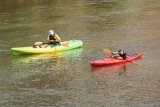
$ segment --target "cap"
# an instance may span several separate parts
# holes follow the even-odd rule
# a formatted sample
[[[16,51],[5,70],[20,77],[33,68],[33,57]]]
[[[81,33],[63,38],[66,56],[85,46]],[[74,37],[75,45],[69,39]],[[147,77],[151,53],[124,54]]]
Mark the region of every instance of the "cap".
[[[49,30],[49,34],[51,35],[55,33],[54,32],[53,30]]]

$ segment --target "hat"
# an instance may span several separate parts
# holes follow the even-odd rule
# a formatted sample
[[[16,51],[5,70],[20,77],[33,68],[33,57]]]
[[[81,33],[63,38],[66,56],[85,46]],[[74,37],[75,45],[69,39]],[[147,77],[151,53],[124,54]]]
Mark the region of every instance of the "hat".
[[[54,34],[54,31],[53,30],[49,30],[49,34],[52,35]]]

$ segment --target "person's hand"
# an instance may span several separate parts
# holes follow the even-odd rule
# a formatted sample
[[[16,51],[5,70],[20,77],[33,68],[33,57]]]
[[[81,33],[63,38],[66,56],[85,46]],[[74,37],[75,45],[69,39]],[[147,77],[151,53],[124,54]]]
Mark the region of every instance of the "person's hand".
[[[50,40],[50,42],[55,42],[55,40]]]
[[[55,40],[55,42],[60,42],[60,40]]]

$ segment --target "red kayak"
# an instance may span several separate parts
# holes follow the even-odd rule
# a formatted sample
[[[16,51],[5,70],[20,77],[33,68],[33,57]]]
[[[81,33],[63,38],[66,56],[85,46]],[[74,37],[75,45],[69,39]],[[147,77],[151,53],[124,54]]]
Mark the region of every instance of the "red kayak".
[[[136,54],[128,55],[126,56],[126,60],[122,60],[114,58],[110,57],[112,56],[104,58],[99,60],[94,61],[89,64],[92,66],[100,66],[109,65],[120,64],[128,62],[132,62],[134,60],[142,57],[142,53],[134,53]]]

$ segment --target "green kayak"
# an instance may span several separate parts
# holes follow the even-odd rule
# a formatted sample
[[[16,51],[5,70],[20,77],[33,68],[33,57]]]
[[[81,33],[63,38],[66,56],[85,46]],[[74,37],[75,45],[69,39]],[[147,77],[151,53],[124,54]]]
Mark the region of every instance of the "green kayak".
[[[71,40],[67,41],[61,42],[61,45],[53,46],[55,47],[40,48],[34,48],[33,46],[27,47],[15,47],[11,48],[11,50],[14,55],[29,54],[36,54],[49,53],[53,52],[64,51],[74,49],[80,47],[82,47],[83,43],[82,41],[78,40]]]

